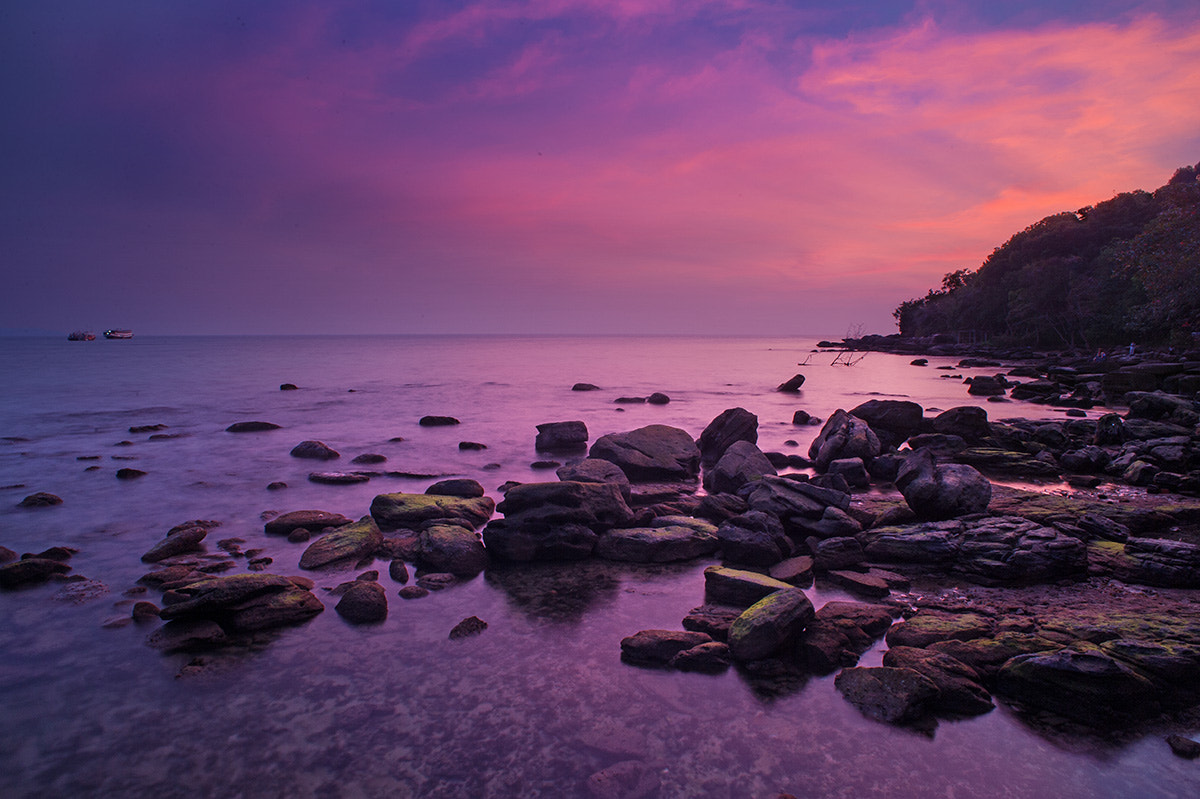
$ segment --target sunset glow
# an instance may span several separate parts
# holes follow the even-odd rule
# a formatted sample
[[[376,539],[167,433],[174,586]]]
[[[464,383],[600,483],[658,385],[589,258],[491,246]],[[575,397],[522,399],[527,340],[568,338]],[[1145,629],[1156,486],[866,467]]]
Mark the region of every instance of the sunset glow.
[[[118,324],[154,333],[604,332],[842,334],[851,324],[891,333],[894,306],[935,286],[946,271],[975,267],[1011,234],[1047,215],[1164,183],[1177,166],[1200,161],[1200,11],[1193,2],[1007,4],[1008,17],[982,3],[865,4],[843,12],[808,3],[530,0],[444,4],[225,4],[16,4],[1,12],[0,82],[5,102],[1,328],[61,329]]]

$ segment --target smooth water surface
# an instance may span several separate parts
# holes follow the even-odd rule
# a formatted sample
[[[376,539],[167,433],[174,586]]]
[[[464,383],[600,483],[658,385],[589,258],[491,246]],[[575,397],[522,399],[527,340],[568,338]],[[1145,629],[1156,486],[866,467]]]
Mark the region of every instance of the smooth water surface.
[[[1121,746],[1051,740],[1030,730],[1006,708],[926,734],[872,723],[840,698],[830,676],[778,686],[732,671],[716,676],[643,670],[620,663],[619,639],[644,628],[679,628],[683,615],[703,601],[703,562],[653,568],[591,563],[500,568],[422,599],[405,602],[385,574],[390,616],[380,625],[352,627],[338,617],[325,590],[357,574],[354,569],[312,574],[328,610],[309,623],[265,636],[250,651],[208,656],[208,669],[179,677],[190,656],[160,654],[142,643],[153,627],[103,625],[128,615],[137,579],[149,569],[138,557],[178,522],[198,518],[220,520],[207,543],[235,535],[275,559],[271,572],[295,575],[302,546],[262,534],[262,513],[315,507],[360,518],[378,492],[421,491],[436,479],[379,475],[363,486],[318,486],[305,478],[313,470],[351,470],[350,458],[369,451],[388,456],[380,470],[477,478],[497,500],[501,482],[556,479],[532,466],[537,423],[583,419],[592,437],[654,423],[677,425],[695,436],[721,411],[739,405],[759,415],[761,449],[804,453],[819,428],[790,424],[798,408],[822,417],[874,397],[909,397],[929,409],[981,403],[936,366],[910,367],[908,358],[872,353],[852,367],[831,366],[832,353],[812,354],[814,341],[703,338],[215,337],[86,342],[10,338],[0,346],[0,543],[20,553],[62,544],[77,547],[73,570],[107,587],[68,595],[59,584],[0,594],[0,796],[426,797],[587,796],[590,775],[627,760],[657,778],[659,797],[1007,796],[1034,797],[1194,796],[1200,773],[1154,737]],[[324,465],[289,457],[292,446],[317,438],[343,454]],[[450,642],[448,630],[471,614],[490,625],[481,636]],[[992,418],[1053,413],[1044,408],[1017,403],[987,406]],[[65,504],[36,511],[15,506],[35,490],[58,494]],[[284,429],[252,434],[226,434],[228,424],[249,419],[274,422]],[[617,405],[614,398],[668,393],[668,405]],[[774,387],[799,371],[808,377],[801,395],[778,394]],[[426,414],[456,416],[463,424],[433,429],[416,424]],[[136,481],[115,479],[122,465],[148,472]],[[158,440],[129,427],[164,424]],[[813,589],[815,605],[845,595]],[[572,392],[575,382],[596,383],[601,391]],[[483,451],[460,451],[461,440],[483,443]]]

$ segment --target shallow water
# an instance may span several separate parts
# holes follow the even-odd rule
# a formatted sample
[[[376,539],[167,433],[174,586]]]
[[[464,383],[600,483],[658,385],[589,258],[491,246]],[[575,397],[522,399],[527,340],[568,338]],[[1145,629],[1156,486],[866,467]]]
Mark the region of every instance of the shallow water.
[[[494,497],[505,480],[554,479],[553,472],[531,469],[536,424],[582,418],[592,437],[658,422],[682,427],[695,436],[721,410],[739,405],[759,415],[762,449],[804,452],[818,429],[789,423],[798,408],[823,417],[876,395],[909,397],[929,408],[982,403],[993,416],[1046,416],[1045,407],[984,404],[933,367],[909,367],[908,358],[873,353],[853,367],[829,366],[832,354],[811,355],[812,341],[678,338],[211,338],[75,343],[45,340],[0,340],[0,543],[21,553],[59,544],[80,548],[71,566],[108,589],[78,601],[60,598],[61,584],[0,594],[0,796],[584,796],[590,774],[630,759],[659,781],[659,797],[890,796],[1193,796],[1200,774],[1153,736],[1122,745],[1052,738],[1029,729],[1007,708],[925,734],[866,721],[835,692],[832,676],[772,685],[734,671],[718,676],[647,671],[620,663],[619,640],[643,628],[674,628],[703,598],[703,561],[664,568],[595,563],[499,569],[413,602],[400,599],[387,577],[390,616],[381,625],[352,627],[338,617],[324,591],[362,569],[312,574],[328,610],[309,623],[265,636],[250,651],[208,656],[208,670],[177,678],[189,655],[163,656],[142,643],[152,627],[104,628],[105,621],[128,615],[133,598],[123,596],[148,569],[138,558],[174,524],[197,517],[222,521],[208,542],[237,535],[275,559],[270,572],[294,574],[302,547],[262,534],[262,512],[319,508],[362,517],[378,492],[421,491],[434,480],[378,476],[362,486],[325,486],[305,480],[311,470],[358,469],[347,461],[363,451],[387,455],[381,470],[466,475],[480,480]],[[317,438],[343,453],[341,460],[321,465],[288,457],[292,445]],[[448,630],[471,614],[490,625],[481,636],[450,642]],[[257,434],[226,434],[229,423],[254,419],[276,422],[285,429]],[[32,511],[14,506],[33,491],[63,496],[63,506]],[[671,404],[616,406],[613,398],[667,392]],[[128,427],[158,423],[181,437],[152,441]],[[416,421],[425,414],[456,415],[460,426],[422,429]],[[808,377],[799,397],[772,391],[797,371]],[[127,464],[149,473],[136,481],[118,481],[114,472]],[[845,595],[818,587],[811,592],[816,605]],[[459,441],[484,442],[484,452],[461,452]],[[581,380],[602,386],[599,392],[570,392]],[[265,490],[276,479],[289,483],[283,492]],[[862,662],[878,663],[879,647]]]

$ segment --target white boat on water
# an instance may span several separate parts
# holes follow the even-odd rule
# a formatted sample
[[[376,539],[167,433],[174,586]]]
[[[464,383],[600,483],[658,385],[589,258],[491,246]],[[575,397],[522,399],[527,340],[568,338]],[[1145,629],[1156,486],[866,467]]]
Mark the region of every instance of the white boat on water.
[[[129,339],[133,338],[133,333],[131,330],[123,329],[112,329],[104,331],[104,337],[107,339]]]

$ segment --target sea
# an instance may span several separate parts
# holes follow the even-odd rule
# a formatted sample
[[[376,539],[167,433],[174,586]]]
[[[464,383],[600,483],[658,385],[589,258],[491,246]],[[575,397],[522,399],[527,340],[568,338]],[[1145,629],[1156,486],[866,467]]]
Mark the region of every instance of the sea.
[[[422,599],[402,600],[385,563],[308,573],[328,610],[304,624],[262,636],[249,648],[203,655],[163,654],[145,644],[156,625],[128,621],[137,594],[143,554],[177,524],[194,518],[219,521],[206,544],[235,536],[273,559],[269,572],[296,575],[303,546],[263,534],[264,518],[294,509],[321,509],[362,518],[377,493],[420,492],[445,475],[475,478],[499,501],[502,483],[556,480],[533,447],[538,423],[582,420],[591,438],[657,423],[680,427],[695,437],[721,411],[740,406],[758,415],[760,448],[803,455],[820,428],[792,424],[797,409],[821,418],[873,398],[909,398],[930,410],[983,405],[992,417],[1053,417],[1061,412],[1025,403],[994,404],[968,395],[962,377],[998,370],[958,368],[957,359],[933,357],[924,368],[897,354],[820,351],[815,338],[379,336],[375,337],[137,337],[124,341],[69,342],[64,338],[0,338],[0,543],[21,554],[59,545],[78,549],[69,564],[88,580],[0,592],[0,797],[59,797],[635,797],[1195,797],[1200,786],[1198,766],[1173,755],[1158,734],[1111,739],[1045,729],[1001,704],[986,715],[918,730],[875,723],[841,698],[831,676],[769,681],[735,668],[717,676],[636,668],[620,661],[620,639],[646,628],[680,629],[683,616],[703,602],[703,570],[713,559],[653,567],[590,561],[495,568]],[[337,615],[328,590],[368,568],[380,569],[390,605],[386,622],[353,627]],[[367,484],[327,485],[308,481],[310,471],[377,470]],[[319,465],[288,454],[304,440],[321,440],[342,456]],[[488,623],[481,635],[450,641],[448,631],[469,615]],[[816,606],[853,597],[819,583],[808,591]],[[49,508],[19,508],[22,498],[43,490],[63,499]],[[225,428],[240,421],[271,421],[278,430],[235,434]],[[671,398],[663,405],[615,403],[655,392]],[[361,468],[348,462],[364,452],[384,455],[386,463]],[[455,416],[458,426],[421,427],[425,415]],[[796,373],[807,378],[796,395],[775,390]],[[138,479],[117,479],[122,467],[146,472]],[[879,665],[881,642],[860,663]],[[582,381],[600,390],[572,391]]]

